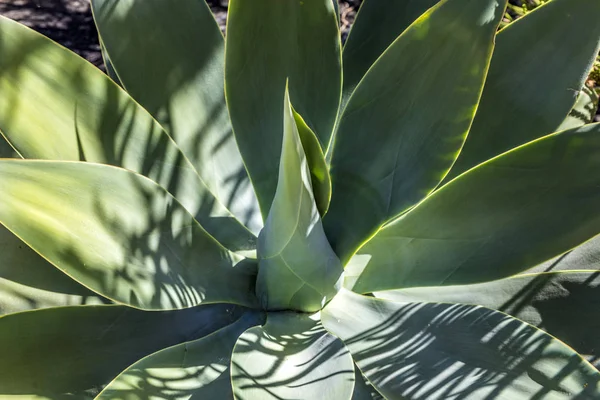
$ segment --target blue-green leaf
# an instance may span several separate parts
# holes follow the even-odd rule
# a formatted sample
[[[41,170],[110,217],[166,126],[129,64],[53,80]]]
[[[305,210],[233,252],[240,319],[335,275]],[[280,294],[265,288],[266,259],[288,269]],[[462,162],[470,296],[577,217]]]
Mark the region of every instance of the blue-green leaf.
[[[463,143],[473,118],[481,94],[493,48],[493,39],[506,4],[506,0],[444,0],[424,14],[396,39],[365,75],[351,97],[341,117],[334,143],[331,168],[333,190],[330,208],[324,220],[325,230],[338,256],[345,263],[361,244],[386,222],[414,205],[434,189],[447,173]]]
[[[235,136],[258,198],[263,218],[267,217],[276,189],[282,138],[283,94],[288,78],[292,104],[318,138],[324,149],[328,145],[338,113],[341,89],[341,44],[335,11],[331,0],[276,1],[268,0],[230,0],[226,41],[226,95]]]
[[[354,285],[354,291],[366,292],[413,287],[478,283],[511,276],[567,251],[600,233],[600,191],[596,190],[600,185],[600,124],[593,124],[547,136],[513,150],[476,167],[447,184],[397,220],[385,227],[359,251],[366,265]]]
[[[600,271],[563,271],[552,273],[528,274],[485,283],[469,285],[438,287],[415,288],[392,291],[377,292],[375,297],[402,302],[446,302],[479,305],[504,312],[544,330],[567,344],[586,357],[596,368],[600,368],[600,337],[597,333],[600,329]]]
[[[247,312],[238,321],[207,336],[197,340],[180,344],[157,352],[146,357],[132,365],[124,371],[100,393],[96,400],[110,400],[120,398],[125,398],[129,400],[145,400],[153,398],[170,399],[207,399],[224,400],[233,399],[230,372],[231,355],[235,344],[241,334],[248,329],[264,322],[264,317],[261,313]]]
[[[154,180],[174,195],[189,212],[220,242],[233,251],[255,249],[256,239],[216,198],[199,176],[193,166],[161,126],[138,104],[106,75],[82,58],[24,26],[0,16],[0,131],[24,158],[38,159],[98,162],[122,167],[137,172]]]
[[[18,313],[0,317],[0,398],[22,397],[20,398],[67,399],[72,398],[81,399],[92,398],[109,382],[128,366],[147,355],[172,345],[204,336],[236,320],[240,312],[233,306],[215,305],[177,311],[145,312],[122,306],[106,306],[90,306],[62,307]]]
[[[372,65],[402,32],[427,10],[441,0],[406,0],[390,1],[383,5],[379,0],[363,0],[343,49],[343,91],[342,108],[344,107],[353,91]]]
[[[476,306],[434,303],[399,303],[358,295],[343,289],[322,312],[323,324],[327,330],[341,339],[350,351],[354,360],[375,388],[388,400],[505,399],[594,399],[600,397],[600,373],[591,365],[569,347],[539,329],[499,312]]]
[[[355,374],[352,358],[343,343],[325,330],[316,316],[289,312],[285,313],[268,313],[265,326],[251,328],[241,335],[234,348],[231,365],[231,380],[235,398],[241,400],[319,399],[350,400],[353,393]]]
[[[551,0],[506,27],[497,36],[497,42],[484,90],[473,125],[461,153],[446,180],[450,179],[486,160],[525,143],[556,131],[573,106],[600,48],[600,25],[596,19],[600,11],[600,2],[596,0]]]
[[[255,263],[227,250],[211,237],[171,195],[151,180],[124,169],[92,163],[18,160],[0,160],[0,222],[60,270],[90,289],[112,300],[138,308],[155,310],[185,308],[207,303],[226,302],[255,307],[254,285],[256,274]]]
[[[264,228],[260,235],[258,244],[259,270],[257,284],[257,294],[263,306],[267,309],[310,311],[317,311],[337,292],[336,285],[343,271],[341,264],[331,247],[323,230],[322,223],[313,192],[310,169],[286,90],[284,101],[284,116],[283,143],[277,190]]]
[[[257,201],[250,183],[234,138],[226,105],[224,91],[224,39],[205,1],[195,0],[178,0],[174,2],[159,0],[92,0],[94,15],[102,40],[108,51],[110,59],[127,91],[153,115],[169,133],[192,163],[212,193],[241,221],[257,235],[263,225]]]

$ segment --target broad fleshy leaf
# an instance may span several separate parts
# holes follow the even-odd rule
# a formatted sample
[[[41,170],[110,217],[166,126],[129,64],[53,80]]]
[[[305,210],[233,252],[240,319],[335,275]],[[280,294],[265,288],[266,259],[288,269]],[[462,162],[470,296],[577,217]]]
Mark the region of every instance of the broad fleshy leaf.
[[[590,364],[566,345],[538,329],[502,313],[477,306],[434,303],[399,303],[358,295],[343,289],[322,312],[323,324],[327,330],[341,339],[351,352],[353,359],[379,392],[388,400],[501,399],[505,400],[547,398],[566,400],[576,398],[594,399],[600,397],[600,373]]]
[[[92,0],[94,16],[101,36],[120,79],[127,91],[155,117],[173,138],[198,171],[203,180],[220,201],[257,235],[262,227],[262,220],[257,202],[233,135],[224,95],[224,40],[219,28],[206,2],[198,0],[178,0],[174,2],[159,0]]]
[[[353,393],[355,375],[352,357],[342,342],[323,328],[317,316],[310,316],[291,312],[283,313],[268,313],[266,325],[249,329],[241,335],[234,348],[231,365],[231,380],[235,398],[241,400],[314,399],[350,400]]]
[[[200,399],[233,400],[230,372],[231,355],[235,344],[241,334],[248,329],[264,322],[264,315],[256,312],[247,312],[236,322],[200,339],[180,344],[157,352],[146,357],[129,367],[104,389],[96,399],[101,400],[109,400],[125,398],[129,400],[145,400],[154,398],[167,399]]]
[[[552,272],[570,270],[596,270],[600,269],[600,235],[595,237],[569,251],[554,258],[537,265],[523,272],[527,274],[533,273]]]
[[[600,329],[600,271],[565,271],[561,272],[523,275],[486,283],[470,285],[420,288],[415,288],[375,293],[376,297],[399,302],[433,302],[458,303],[478,305],[504,312],[544,330],[563,341],[588,359],[596,368],[600,367],[600,337],[597,333]]]
[[[403,0],[386,2],[384,7],[379,0],[363,0],[346,42],[343,49],[343,91],[342,108],[344,107],[355,88],[371,66],[403,31],[431,7],[441,0]]]
[[[108,301],[73,280],[57,269],[30,248],[7,229],[0,225],[0,315],[35,309],[63,306],[89,304],[102,304]]]
[[[40,397],[54,399],[74,398],[83,399],[96,395],[103,385],[107,384],[122,371],[137,360],[163,348],[204,336],[236,320],[240,313],[234,306],[214,305],[178,311],[146,312],[123,306],[104,306],[89,306],[63,307],[24,312],[0,317],[0,397],[21,396],[28,398]]]
[[[351,400],[385,400],[373,387],[371,383],[364,377],[356,365],[355,367],[355,385],[353,394]]]
[[[374,291],[412,287],[478,283],[511,276],[571,249],[594,236],[600,232],[600,191],[596,190],[600,185],[600,124],[594,124],[550,135],[513,150],[478,166],[444,186],[403,216],[384,228],[368,243],[359,252],[366,261],[366,266],[356,282],[353,290],[364,293]]]
[[[600,3],[596,0],[552,0],[506,27],[497,35],[496,46],[485,87],[474,122],[464,146],[446,181],[488,159],[525,143],[556,131],[573,106],[600,47],[600,25],[596,19],[600,11]]]
[[[23,158],[95,162],[124,167],[149,177],[167,189],[218,240],[232,250],[253,250],[257,239],[219,203],[200,178],[192,165],[158,123],[125,92],[103,73],[85,60],[41,35],[15,22],[0,16],[0,119],[0,130]]]
[[[318,311],[337,291],[336,284],[343,272],[342,265],[330,246],[323,229],[321,220],[312,189],[311,174],[293,113],[288,94],[286,89],[284,109],[283,141],[277,190],[265,226],[259,237],[258,246],[259,268],[257,283],[257,294],[264,308],[271,310],[296,310],[310,312]]]
[[[117,84],[122,87],[122,84],[113,65],[112,61],[111,61],[107,51],[104,44],[100,38],[100,47],[102,58],[103,59],[106,70],[107,75]]]
[[[114,167],[90,163],[16,160],[0,160],[0,222],[60,270],[92,290],[114,301],[149,310],[185,308],[205,303],[226,302],[250,306],[257,305],[254,295],[255,263],[228,251],[209,235],[177,201],[162,188],[146,178],[129,171]]]
[[[338,113],[341,93],[341,44],[335,11],[331,0],[278,1],[266,0],[230,0],[226,41],[226,96],[235,136],[258,198],[263,218],[267,217],[276,189],[282,139],[283,94],[288,79],[292,104],[318,138],[324,149],[328,145]]]
[[[321,216],[325,215],[328,209],[331,198],[331,181],[329,173],[329,168],[325,159],[325,156],[317,138],[314,133],[308,126],[302,117],[296,112],[292,110],[306,159],[306,163],[310,171],[310,175],[312,184],[312,189],[317,207]]]
[[[578,96],[575,104],[567,116],[556,130],[558,131],[575,128],[593,122],[598,109],[599,95],[596,90],[584,85]]]
[[[345,263],[361,244],[387,221],[414,205],[435,188],[447,173],[463,143],[478,104],[494,45],[493,41],[497,26],[504,11],[506,0],[444,0],[419,18],[386,50],[359,83],[341,117],[334,143],[331,167],[333,189],[330,208],[324,220],[325,230],[338,256]]]

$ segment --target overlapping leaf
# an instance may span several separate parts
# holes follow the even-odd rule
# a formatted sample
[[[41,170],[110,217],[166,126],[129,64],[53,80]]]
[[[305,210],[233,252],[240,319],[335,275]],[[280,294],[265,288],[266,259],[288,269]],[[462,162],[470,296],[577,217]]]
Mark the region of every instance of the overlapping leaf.
[[[282,138],[283,94],[288,78],[292,104],[316,135],[324,148],[328,145],[338,113],[341,89],[341,44],[335,11],[331,0],[278,1],[267,0],[230,0],[229,5],[225,71],[227,100],[235,136],[259,200],[263,218],[267,217],[276,189]]]
[[[91,163],[17,160],[0,160],[0,222],[59,269],[92,290],[115,301],[145,309],[170,309],[191,307],[203,303],[228,302],[251,306],[256,304],[254,293],[255,263],[228,251],[209,235],[177,201],[163,189],[148,179],[123,169]]]
[[[493,159],[467,172],[439,190],[403,216],[384,228],[359,251],[366,265],[354,285],[354,290],[364,292],[411,287],[477,283],[511,276],[569,250],[599,233],[600,191],[595,190],[600,184],[600,124],[594,124],[545,137]]]
[[[318,311],[328,299],[332,298],[336,291],[336,284],[342,273],[341,263],[331,248],[323,230],[321,219],[313,191],[311,176],[310,160],[305,153],[287,91],[284,100],[284,113],[283,142],[277,190],[264,228],[260,235],[258,244],[259,270],[257,284],[257,293],[262,304],[267,309],[313,311]],[[302,133],[308,136],[310,131]],[[323,156],[319,153],[321,161]]]
[[[505,314],[476,306],[433,303],[399,303],[362,296],[343,289],[323,311],[323,326],[341,339],[350,351],[354,360],[375,388],[388,400],[440,400],[456,398],[472,400],[485,398],[504,399],[533,399],[539,396],[556,399],[593,398],[600,396],[600,373],[570,348],[546,333]]]
[[[377,292],[376,297],[401,302],[443,302],[479,305],[504,312],[540,328],[561,340],[585,356],[596,368],[600,367],[600,338],[596,333],[600,328],[600,271],[565,271],[561,272],[522,275],[497,281],[471,285],[419,288],[415,288],[393,291]]]
[[[264,318],[261,313],[247,312],[238,321],[203,338],[190,342],[183,343],[160,351],[140,360],[128,368],[104,389],[96,400],[111,400],[117,398],[121,398],[145,400],[150,398],[179,399],[213,399],[224,400],[233,399],[230,372],[231,355],[235,344],[240,335],[253,326],[261,324]]]
[[[240,315],[233,306],[215,305],[178,311],[146,312],[122,306],[90,306],[62,307],[18,313],[0,317],[0,397],[44,398],[53,399],[76,398],[81,399],[92,398],[102,387],[135,361],[160,349],[204,336],[234,321]]]
[[[399,1],[387,2],[384,7],[378,0],[363,0],[343,50],[343,91],[342,108],[344,107],[355,88],[368,70],[387,48],[400,34],[429,8],[436,4],[441,0]]]
[[[437,186],[450,168],[464,140],[473,118],[482,90],[493,48],[493,39],[505,6],[506,0],[447,0],[441,2],[418,19],[393,43],[369,70],[355,90],[341,117],[335,138],[331,166],[333,193],[330,208],[324,220],[325,230],[338,256],[345,263],[358,247],[384,223],[417,203]]]
[[[205,1],[191,0],[180,0],[173,2],[158,0],[92,0],[96,23],[111,60],[126,90],[148,110],[167,130],[190,160],[207,185],[220,201],[257,234],[262,226],[260,211],[233,135],[224,96],[224,39]]]
[[[599,95],[596,91],[596,89],[591,88],[586,85],[584,85],[577,98],[575,104],[567,116],[556,130],[559,131],[578,127],[593,122],[598,108]]]
[[[108,301],[68,277],[36,253],[0,224],[0,315],[41,308],[75,305],[92,304],[102,304]]]
[[[573,106],[599,50],[600,42],[600,28],[596,16],[600,11],[600,2],[593,0],[552,0],[503,29],[497,36],[497,42],[485,87],[472,128],[461,152],[446,181],[486,160],[520,145],[556,131]]]
[[[192,215],[218,240],[232,250],[250,250],[255,248],[255,237],[220,204],[200,178],[192,165],[158,123],[141,107],[109,78],[88,62],[45,37],[15,22],[0,16],[0,120],[0,130],[19,153],[26,158],[99,162],[123,167],[140,173],[156,181],[173,194]]]
[[[327,332],[315,317],[294,313],[268,313],[265,326],[251,328],[241,335],[233,351],[231,367],[233,391],[236,399],[245,400],[271,400],[300,398],[307,399],[323,399],[350,400],[353,392],[354,384],[354,365],[349,352],[340,340]]]

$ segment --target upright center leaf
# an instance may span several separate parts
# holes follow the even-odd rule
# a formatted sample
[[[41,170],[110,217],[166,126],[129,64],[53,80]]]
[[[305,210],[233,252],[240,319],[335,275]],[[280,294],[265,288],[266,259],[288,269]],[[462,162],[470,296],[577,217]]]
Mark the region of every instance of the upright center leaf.
[[[284,103],[283,139],[277,190],[265,226],[259,236],[258,250],[259,270],[257,285],[257,294],[264,308],[270,310],[281,310],[288,309],[306,312],[318,311],[337,292],[336,285],[343,271],[340,261],[332,249],[324,233],[319,210],[315,201],[309,163],[316,162],[307,158],[290,103],[289,94],[286,88]]]

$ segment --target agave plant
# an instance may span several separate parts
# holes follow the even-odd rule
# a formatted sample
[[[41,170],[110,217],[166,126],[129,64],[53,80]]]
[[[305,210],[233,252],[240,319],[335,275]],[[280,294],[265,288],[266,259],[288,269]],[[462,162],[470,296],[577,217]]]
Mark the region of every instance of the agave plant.
[[[600,218],[600,124],[590,124],[598,100],[583,84],[600,45],[600,0],[553,0],[498,32],[507,0],[364,1],[345,47],[341,45],[336,4],[330,0],[230,0],[226,40],[202,0],[91,0],[111,78],[66,49],[12,20],[0,19],[0,224],[0,397],[51,399],[398,399],[600,399],[600,268]]]

